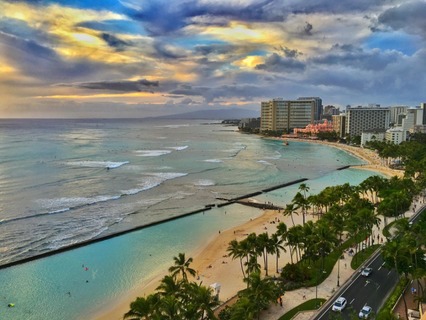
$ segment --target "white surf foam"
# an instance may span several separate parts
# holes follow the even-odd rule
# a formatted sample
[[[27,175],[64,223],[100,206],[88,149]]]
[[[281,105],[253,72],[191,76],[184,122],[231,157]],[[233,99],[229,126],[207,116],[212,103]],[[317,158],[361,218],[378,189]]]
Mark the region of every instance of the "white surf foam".
[[[188,148],[187,144],[186,146],[169,147],[169,148],[177,151],[181,151],[186,149]]]
[[[138,156],[147,157],[155,157],[164,155],[168,154],[172,152],[171,150],[137,150],[134,152],[138,154]]]
[[[256,162],[261,163],[267,165],[273,165],[269,162],[264,160],[259,160]]]
[[[129,163],[129,161],[118,162],[110,161],[99,161],[84,160],[80,161],[71,161],[67,162],[68,165],[73,166],[81,167],[96,168],[111,168],[109,169],[117,168],[124,165]]]
[[[224,161],[220,159],[207,159],[202,161],[205,161],[203,162],[216,163],[221,163]]]
[[[40,199],[36,201],[50,213],[57,213],[69,210],[69,209],[85,205],[89,205],[94,204],[99,202],[103,202],[120,198],[120,195],[113,196],[107,195],[106,196],[84,197],[64,197],[53,199]]]
[[[194,185],[197,186],[211,186],[215,185],[215,182],[213,180],[205,179],[201,179],[199,180],[194,182]]]

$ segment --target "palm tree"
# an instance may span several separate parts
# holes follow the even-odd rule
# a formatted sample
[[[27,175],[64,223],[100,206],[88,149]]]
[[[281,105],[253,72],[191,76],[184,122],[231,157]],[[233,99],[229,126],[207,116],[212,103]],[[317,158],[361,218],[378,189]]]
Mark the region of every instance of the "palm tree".
[[[246,263],[245,264],[247,268],[247,274],[249,274],[250,276],[251,273],[258,272],[260,273],[261,267],[257,260],[257,256],[253,256],[250,256],[248,262]],[[245,280],[249,285],[249,280],[248,282],[249,277],[249,275]]]
[[[135,301],[131,302],[130,306],[130,310],[125,314],[124,313],[123,319],[134,320],[145,320],[152,319],[152,317],[155,312],[155,308],[159,301],[160,300],[158,296],[153,293],[145,298],[143,297],[137,297]]]
[[[306,183],[301,183],[303,184],[300,184],[298,189],[302,192],[303,192],[303,196],[304,200],[303,202],[304,206],[302,206],[303,222],[304,224],[305,220],[305,214],[307,213],[306,210],[309,206],[308,198],[306,193],[309,192],[310,188],[308,187]]]
[[[194,259],[190,258],[186,259],[184,253],[180,253],[179,252],[178,257],[173,257],[175,264],[169,268],[169,272],[171,272],[174,277],[178,275],[179,274],[181,274],[183,280],[186,282],[188,281],[187,277],[187,273],[191,274],[192,276],[196,276],[196,271],[193,269],[189,267],[193,260]]]
[[[243,296],[233,305],[232,309],[232,313],[230,319],[231,320],[242,320],[240,319],[249,320],[254,320],[256,316],[256,312],[254,304],[250,300],[247,296]]]
[[[331,252],[335,246],[337,242],[337,238],[330,229],[329,225],[325,222],[320,220],[319,222],[315,224],[315,233],[316,241],[314,247],[316,250],[317,254],[321,257],[322,261],[322,270],[324,270],[324,260],[325,256]]]
[[[159,317],[153,319],[170,320],[185,320],[185,319],[182,315],[184,311],[183,308],[182,310],[183,305],[179,299],[175,296],[173,295],[169,295],[162,298],[158,306],[158,309]]]
[[[273,233],[275,234],[272,234],[270,239],[271,241],[273,250],[276,255],[276,273],[279,273],[278,266],[278,261],[280,257],[280,252],[282,251],[287,252],[282,244],[284,241],[284,239],[277,233]]]
[[[217,298],[213,296],[213,292],[211,288],[203,286],[194,282],[186,284],[186,289],[189,293],[190,299],[186,303],[194,306],[196,310],[195,314],[190,317],[186,313],[186,319],[199,319],[203,320],[212,319],[216,319],[214,312],[214,308],[218,306],[219,302]]]
[[[303,184],[300,184],[298,189],[302,192],[303,192],[305,200],[306,198],[306,192],[309,192],[310,188],[306,183],[301,183]]]
[[[248,298],[254,308],[258,320],[260,315],[260,311],[264,309],[272,302],[276,302],[277,298],[280,294],[278,287],[275,284],[270,278],[261,279],[260,272],[250,273],[249,280],[250,285],[243,295]]]
[[[178,295],[180,292],[182,288],[184,281],[185,280],[177,280],[175,276],[169,275],[165,275],[167,276],[164,276],[160,283],[160,284],[156,289],[158,293],[162,296],[173,295]]]
[[[291,262],[293,265],[293,254],[296,253],[296,261],[299,261],[299,247],[302,241],[303,233],[303,228],[300,224],[296,226],[292,227],[288,230],[287,235],[287,242],[286,244],[288,245],[290,249],[290,254]]]
[[[270,243],[269,236],[267,232],[260,234],[257,237],[257,243],[256,241],[257,247],[257,252],[262,256],[264,261],[264,265],[265,275],[268,276],[268,252],[271,251],[270,248]]]
[[[230,255],[232,259],[237,259],[237,257],[240,261],[240,265],[243,276],[244,279],[246,277],[243,265],[243,258],[245,255],[245,254],[241,245],[238,241],[234,239],[229,244],[227,250],[229,257]]]
[[[306,224],[305,223],[305,217],[307,209],[310,207],[308,202],[306,198],[299,192],[294,196],[293,200],[292,200],[295,205],[297,205],[297,208],[301,208],[302,210],[302,225]]]
[[[337,206],[332,206],[329,211],[323,216],[324,221],[326,221],[330,226],[335,234],[338,235],[340,244],[342,241],[342,237],[346,227],[346,221],[344,211],[342,207],[335,205]]]
[[[294,203],[289,203],[291,204],[287,204],[283,212],[283,215],[286,216],[290,216],[292,221],[293,226],[295,226],[294,220],[293,217],[293,213],[298,214],[298,207],[296,207]]]
[[[287,236],[287,226],[284,222],[280,222],[277,226],[277,232],[276,230],[277,235],[281,237],[284,242]]]

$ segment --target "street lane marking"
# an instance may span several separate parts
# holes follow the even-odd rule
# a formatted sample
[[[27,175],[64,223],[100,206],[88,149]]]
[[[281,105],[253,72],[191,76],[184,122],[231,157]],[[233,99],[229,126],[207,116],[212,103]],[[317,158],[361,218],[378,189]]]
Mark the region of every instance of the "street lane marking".
[[[380,270],[385,264],[385,262],[381,263],[383,264],[377,269]]]
[[[352,304],[355,300],[355,298],[351,300],[350,304]]]

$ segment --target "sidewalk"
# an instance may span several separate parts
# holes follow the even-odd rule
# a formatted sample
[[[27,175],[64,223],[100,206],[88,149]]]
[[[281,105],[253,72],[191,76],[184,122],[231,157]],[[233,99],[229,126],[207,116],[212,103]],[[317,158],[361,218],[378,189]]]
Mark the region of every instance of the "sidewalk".
[[[283,297],[283,308],[279,304],[273,305],[269,308],[261,313],[260,319],[265,320],[275,320],[290,310],[304,302],[306,300],[315,299],[316,295],[316,287],[308,287],[286,292]],[[350,265],[352,257],[345,253],[344,254],[344,259],[340,259],[340,268],[337,262],[333,269],[328,278],[321,283],[317,288],[317,297],[319,298],[330,299],[339,288],[337,284],[338,268],[339,270],[339,284],[342,285],[351,277],[354,272],[351,268]],[[293,319],[302,320],[309,320],[317,311],[307,312],[300,313]],[[305,299],[303,298],[305,294]]]
[[[283,304],[282,308],[279,304],[272,305],[266,310],[261,313],[260,319],[265,320],[277,320],[281,316],[295,307],[301,304],[306,300],[314,299],[315,297],[322,298],[329,300],[339,288],[337,285],[337,277],[339,273],[339,283],[341,287],[356,271],[350,268],[352,257],[345,253],[344,254],[344,259],[339,260],[340,268],[337,262],[328,278],[316,287],[303,288],[286,292],[283,297]],[[409,218],[422,209],[426,207],[424,197],[419,197],[412,203],[410,210],[406,212],[405,217]],[[310,311],[297,314],[293,319],[298,320],[309,320],[315,315],[317,311]],[[381,235],[381,231],[384,226],[383,218],[379,229],[375,228],[373,230],[373,235]],[[402,298],[398,306],[398,307],[402,304],[403,311],[399,313],[403,319],[402,314],[405,314],[403,301]],[[411,295],[411,291],[408,289],[406,294]]]

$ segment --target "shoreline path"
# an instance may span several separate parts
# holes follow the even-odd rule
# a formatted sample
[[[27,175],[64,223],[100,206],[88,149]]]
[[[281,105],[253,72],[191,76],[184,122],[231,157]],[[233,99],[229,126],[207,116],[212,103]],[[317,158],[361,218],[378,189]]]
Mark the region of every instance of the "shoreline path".
[[[200,282],[207,287],[216,282],[221,285],[219,296],[220,301],[227,301],[235,297],[238,291],[245,288],[240,267],[239,259],[233,260],[227,256],[227,249],[229,242],[235,239],[239,241],[243,240],[248,234],[253,233],[259,234],[265,232],[272,234],[276,231],[277,220],[285,223],[288,227],[292,226],[291,218],[283,216],[281,212],[274,210],[265,210],[263,214],[257,218],[249,221],[242,225],[227,230],[223,230],[195,252],[186,253],[186,257],[193,257],[192,267],[198,272]],[[123,318],[123,314],[129,310],[129,304],[139,296],[145,296],[154,292],[160,281],[168,270],[164,271],[148,283],[136,288],[121,298],[108,309],[104,309],[93,315],[92,319],[101,320],[118,320]],[[403,172],[390,169],[382,165],[379,158],[373,151],[339,144],[298,139],[297,141],[324,144],[344,150],[367,162],[368,164],[355,167],[382,173],[391,177],[396,175],[402,176]],[[283,306],[273,305],[262,313],[260,319],[265,320],[275,320],[296,306],[304,302],[303,295],[307,300],[315,298],[315,287],[310,287],[287,292],[283,295]],[[337,289],[337,263],[329,277],[317,287],[317,297],[329,299]],[[350,257],[344,253],[345,259],[340,261],[340,283],[343,284],[355,271],[350,268]],[[271,254],[268,265],[268,275],[275,275],[275,258]],[[279,259],[279,267],[285,266],[290,261],[290,256],[288,252],[282,254]],[[297,319],[308,319],[312,316],[312,312],[298,314]],[[302,224],[302,215],[294,215],[295,224]],[[314,219],[309,214],[306,219]],[[379,230],[374,230],[376,236]],[[415,207],[420,209],[420,204]]]

